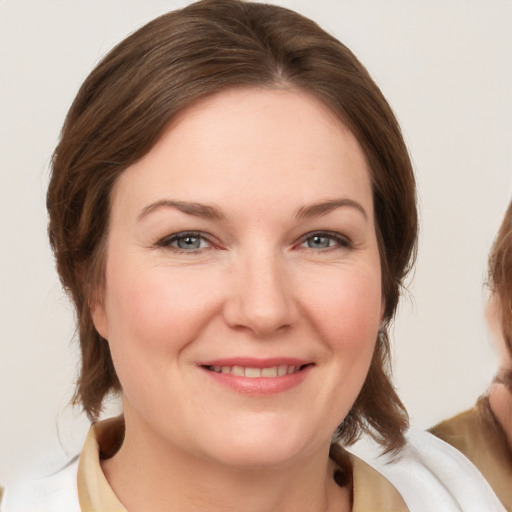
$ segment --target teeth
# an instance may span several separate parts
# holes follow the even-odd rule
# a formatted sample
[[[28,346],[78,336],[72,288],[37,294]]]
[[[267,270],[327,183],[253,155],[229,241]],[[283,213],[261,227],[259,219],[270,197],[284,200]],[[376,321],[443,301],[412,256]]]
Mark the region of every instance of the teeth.
[[[235,375],[236,376],[244,376],[250,378],[256,378],[265,377],[269,378],[287,375],[296,373],[302,368],[298,366],[280,365],[278,366],[263,368],[257,368],[237,366],[212,366],[208,367],[209,370],[218,373]]]
[[[263,368],[261,371],[261,376],[264,377],[277,377],[278,375],[278,367],[272,367],[268,368]]]
[[[246,367],[245,370],[245,375],[246,377],[255,378],[261,377],[261,369],[257,368],[252,368]]]
[[[244,368],[240,366],[233,366],[232,369],[231,373],[234,375],[239,376],[243,376],[245,375]]]

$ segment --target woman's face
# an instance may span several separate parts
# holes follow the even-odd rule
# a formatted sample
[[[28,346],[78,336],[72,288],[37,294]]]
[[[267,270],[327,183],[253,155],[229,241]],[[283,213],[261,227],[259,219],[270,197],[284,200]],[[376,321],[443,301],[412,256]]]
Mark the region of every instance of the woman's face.
[[[512,361],[510,356],[502,329],[501,304],[499,297],[493,293],[491,293],[488,298],[485,310],[485,314],[488,327],[492,336],[493,341],[498,352],[501,368],[512,368]]]
[[[101,303],[92,308],[96,329],[109,341],[116,370],[122,384],[127,433],[138,432],[140,442],[195,457],[235,465],[282,464],[327,449],[333,431],[349,411],[363,385],[373,353],[383,309],[381,277],[368,164],[353,134],[318,100],[305,93],[288,90],[229,90],[199,102],[178,117],[148,154],[122,174],[113,190],[106,260],[106,285]]]

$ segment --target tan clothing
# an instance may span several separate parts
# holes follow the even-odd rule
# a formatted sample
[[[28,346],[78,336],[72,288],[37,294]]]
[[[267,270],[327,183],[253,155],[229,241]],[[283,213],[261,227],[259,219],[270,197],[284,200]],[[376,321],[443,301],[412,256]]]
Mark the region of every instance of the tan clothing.
[[[493,416],[488,404],[488,400],[486,396],[480,400],[475,407],[441,423],[432,428],[431,432],[444,441],[450,444],[464,454],[480,471],[487,480],[506,509],[512,512],[512,453],[506,441],[505,435],[500,426]]]
[[[102,471],[100,463],[100,452],[111,455],[119,447],[123,432],[123,423],[118,417],[95,424],[91,429],[87,437],[80,459],[78,469],[78,496],[82,512],[127,512],[115,495],[108,483]],[[350,461],[352,465],[353,493],[353,512],[405,512],[409,510],[398,492],[387,479],[360,459],[350,454]],[[334,454],[334,461],[337,462]]]
[[[458,450],[428,432],[412,431],[407,434],[407,442],[393,462],[389,457],[362,451],[364,461],[349,454],[337,445],[333,445],[330,456],[337,466],[332,476],[340,485],[347,481],[346,487],[353,490],[353,511],[358,512],[404,512],[408,510],[416,512],[506,512],[488,483],[474,465]],[[5,502],[3,512],[126,512],[106,480],[101,467],[101,458],[107,458],[115,452],[123,441],[123,424],[118,418],[94,425],[90,430],[81,456],[73,459],[62,469],[43,479],[28,479],[11,486],[4,496]]]
[[[353,499],[352,512],[393,512],[410,511],[403,499],[394,486],[382,475],[362,460],[352,455],[351,460],[353,468]]]

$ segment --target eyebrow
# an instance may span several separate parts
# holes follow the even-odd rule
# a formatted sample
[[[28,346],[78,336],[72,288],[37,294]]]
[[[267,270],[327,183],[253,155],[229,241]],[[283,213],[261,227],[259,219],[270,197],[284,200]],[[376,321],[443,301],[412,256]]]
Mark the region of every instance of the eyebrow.
[[[224,219],[224,214],[217,207],[199,203],[169,200],[163,199],[150,204],[145,207],[138,216],[138,220],[139,220],[156,210],[164,207],[177,209],[178,210],[189,215],[200,217],[213,220],[220,220]]]
[[[144,208],[138,216],[138,220],[140,220],[155,210],[162,208],[174,208],[186,214],[212,220],[224,220],[225,216],[219,208],[215,206],[200,203],[162,199],[148,205]],[[368,214],[362,205],[357,201],[347,198],[335,199],[316,203],[299,208],[296,214],[296,219],[303,219],[325,215],[336,209],[346,207],[354,208],[360,212],[367,221]]]
[[[320,202],[305,206],[299,209],[296,215],[297,219],[303,219],[325,215],[336,209],[346,207],[354,208],[362,214],[367,221],[368,219],[368,214],[362,205],[357,201],[347,198],[343,198],[341,199],[336,199]]]

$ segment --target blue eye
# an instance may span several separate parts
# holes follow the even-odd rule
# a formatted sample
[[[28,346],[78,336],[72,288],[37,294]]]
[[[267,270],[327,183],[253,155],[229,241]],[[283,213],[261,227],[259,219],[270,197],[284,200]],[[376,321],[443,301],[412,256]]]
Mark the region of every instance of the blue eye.
[[[157,243],[162,247],[166,247],[175,249],[186,252],[199,250],[202,249],[207,248],[211,245],[206,238],[199,233],[178,233],[165,238]]]
[[[333,242],[332,238],[326,236],[318,235],[314,235],[306,239],[307,246],[310,248],[320,249],[327,248],[331,246]]]
[[[313,249],[327,249],[335,247],[350,247],[350,242],[345,238],[338,234],[332,233],[325,233],[314,233],[304,238],[301,244],[302,247]]]
[[[201,246],[202,240],[200,237],[187,235],[177,238],[175,242],[178,248],[187,250],[192,249],[199,249]]]

